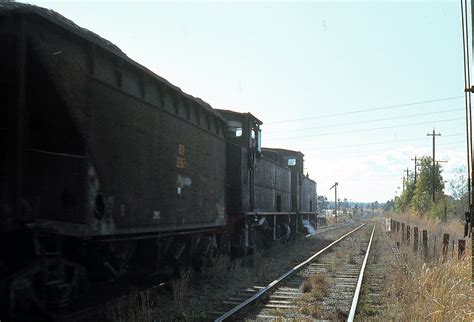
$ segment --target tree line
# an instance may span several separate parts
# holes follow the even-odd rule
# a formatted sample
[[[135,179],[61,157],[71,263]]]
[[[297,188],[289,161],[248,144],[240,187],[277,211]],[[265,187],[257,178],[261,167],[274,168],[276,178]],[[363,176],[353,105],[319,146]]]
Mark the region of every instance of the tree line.
[[[420,159],[418,170],[416,176],[412,173],[405,181],[403,191],[400,195],[385,203],[384,210],[394,210],[398,212],[402,212],[411,211],[421,215],[428,215],[435,218],[444,219],[448,216],[456,216],[462,218],[464,212],[467,207],[467,186],[465,176],[462,169],[457,169],[457,175],[449,183],[452,194],[450,195],[445,194],[445,182],[442,175],[443,170],[441,165],[437,161],[433,167],[432,158],[427,156]]]

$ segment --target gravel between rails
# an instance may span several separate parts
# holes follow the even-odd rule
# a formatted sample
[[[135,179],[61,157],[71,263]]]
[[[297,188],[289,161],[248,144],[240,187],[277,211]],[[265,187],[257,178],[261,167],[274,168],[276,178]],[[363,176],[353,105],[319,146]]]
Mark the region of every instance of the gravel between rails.
[[[315,261],[286,281],[264,301],[259,305],[245,314],[245,319],[249,321],[258,320],[304,320],[323,319],[340,320],[346,318],[352,301],[353,292],[356,286],[358,277],[373,226],[374,225],[366,225],[322,254]],[[237,318],[242,320],[242,316]]]
[[[381,221],[374,221],[377,225],[374,235],[371,251],[369,256],[365,275],[362,286],[362,289],[355,317],[355,321],[379,320],[384,320],[385,313],[387,309],[387,305],[386,301],[388,297],[387,288],[389,282],[398,265],[399,255],[393,240],[389,238],[384,230],[384,223]]]

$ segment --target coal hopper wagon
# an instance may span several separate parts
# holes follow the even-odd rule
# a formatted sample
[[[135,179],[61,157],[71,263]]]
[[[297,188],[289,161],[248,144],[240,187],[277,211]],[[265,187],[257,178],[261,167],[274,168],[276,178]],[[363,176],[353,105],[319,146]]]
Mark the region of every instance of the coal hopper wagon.
[[[317,216],[316,199],[316,183],[303,173],[303,154],[298,151],[262,148],[261,121],[250,113],[214,109],[204,101],[185,93],[177,87],[131,59],[114,44],[50,10],[30,5],[8,3],[0,5],[0,187],[0,314],[4,309],[13,312],[39,309],[44,311],[63,305],[85,290],[87,284],[99,280],[142,274],[172,273],[182,266],[191,266],[199,270],[211,265],[220,253],[238,257],[277,242],[287,242],[306,234]]]

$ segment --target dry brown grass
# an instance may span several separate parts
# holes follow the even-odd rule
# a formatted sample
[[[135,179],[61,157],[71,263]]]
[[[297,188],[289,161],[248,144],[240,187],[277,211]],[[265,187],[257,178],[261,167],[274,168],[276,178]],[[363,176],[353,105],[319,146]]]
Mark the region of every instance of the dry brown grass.
[[[316,274],[306,278],[301,286],[301,291],[307,295],[302,298],[303,302],[308,302],[308,301],[315,305],[314,301],[321,301],[328,294],[329,284],[324,276],[320,274]]]
[[[316,318],[321,317],[322,311],[322,304],[319,302],[327,295],[328,287],[328,283],[324,279],[324,277],[316,275],[305,279],[305,280],[301,287],[302,291],[304,294],[295,300],[295,304],[297,305],[299,313],[305,316],[308,316],[312,318]],[[300,318],[297,320],[301,320]]]
[[[186,312],[185,310],[187,306],[187,296],[191,278],[192,276],[192,272],[188,270],[183,270],[185,271],[181,271],[180,278],[175,280],[172,282],[173,298],[174,310],[176,318],[179,319],[186,318]]]
[[[355,256],[349,255],[348,262],[348,263],[353,265],[357,264],[357,262],[355,258],[353,257]]]
[[[403,214],[391,214],[389,217],[395,220],[409,224],[412,228],[416,226],[421,230],[426,229],[428,233],[428,253],[427,257],[428,263],[423,263],[424,259],[423,252],[413,253],[413,237],[407,248],[406,242],[402,242],[400,251],[403,259],[407,262],[409,274],[401,263],[395,274],[392,276],[391,285],[387,290],[388,301],[389,305],[385,313],[387,318],[397,320],[432,320],[437,321],[470,320],[474,317],[471,282],[471,256],[472,250],[470,238],[466,239],[465,257],[458,261],[457,246],[458,239],[463,239],[464,225],[458,220],[444,222],[414,213],[405,213]],[[443,233],[448,233],[450,237],[446,263],[441,262]],[[401,234],[392,233],[392,238],[401,241]],[[452,246],[452,240],[456,242],[453,250]],[[421,235],[419,241],[421,245]]]
[[[309,316],[313,318],[318,318],[321,314],[322,311],[321,308],[320,304],[316,303],[309,302],[301,305],[300,308],[299,312],[304,315]],[[298,321],[301,320],[300,318]]]
[[[427,231],[431,234],[434,234],[442,236],[443,233],[447,233],[450,234],[450,238],[451,240],[463,238],[464,227],[462,222],[457,219],[452,219],[445,222],[425,215],[421,215],[413,212],[398,213],[389,213],[386,217],[411,225],[411,227],[417,226],[421,229],[429,230]]]
[[[107,320],[111,320],[117,322],[133,321],[140,322],[149,322],[154,321],[153,301],[150,291],[146,290],[147,291],[137,291],[108,305],[107,310],[109,317]]]
[[[419,227],[420,231],[419,242],[421,248],[421,230],[428,230],[428,250],[430,259],[438,259],[442,257],[442,248],[443,234],[445,233],[449,234],[448,257],[452,255],[453,240],[455,250],[456,252],[459,239],[464,239],[464,226],[462,222],[456,219],[449,220],[445,222],[425,216],[420,215],[412,212],[407,212],[405,213],[390,213],[386,215],[387,218],[391,218],[400,222],[403,222],[410,225],[413,234],[413,227]],[[472,254],[471,238],[466,238],[465,252],[465,256],[470,257]],[[401,241],[401,231],[398,235],[394,234],[393,235],[397,240]],[[413,235],[411,237],[411,245],[413,245]]]
[[[466,257],[462,260],[452,259],[445,263],[437,261],[430,265],[424,264],[420,267],[412,267],[412,274],[406,274],[402,266],[398,269],[391,286],[387,291],[390,305],[387,309],[386,317],[395,320],[423,320],[446,321],[457,321],[472,320],[474,317],[471,282],[471,270],[470,257]]]
[[[263,280],[267,280],[268,278],[267,274],[268,272],[268,268],[269,264],[268,263],[263,257],[263,252],[261,251],[256,251],[252,256],[252,266],[254,270],[255,281]]]
[[[235,271],[236,267],[241,265],[240,261],[237,260],[231,261],[229,257],[225,256],[220,256],[216,261],[213,266],[209,268],[203,272],[201,278],[204,283],[207,284],[213,283],[218,284],[224,283],[228,278],[228,271]]]

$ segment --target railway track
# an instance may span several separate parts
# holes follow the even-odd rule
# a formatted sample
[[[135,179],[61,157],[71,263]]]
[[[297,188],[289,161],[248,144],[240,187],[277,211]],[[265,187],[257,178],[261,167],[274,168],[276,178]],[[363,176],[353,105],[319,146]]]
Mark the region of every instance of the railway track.
[[[169,294],[172,289],[172,283],[161,277],[157,283],[155,277],[151,277],[133,281],[122,280],[115,282],[104,282],[97,285],[87,294],[75,300],[72,306],[58,311],[47,313],[43,320],[76,322],[94,320],[102,320],[110,318],[110,315],[115,315],[117,310],[120,310],[121,303],[133,301],[135,297],[147,294],[152,298],[161,297],[159,298],[173,296]],[[346,227],[348,223],[325,226],[318,228],[316,235],[322,234]],[[307,238],[315,235],[308,235]],[[146,282],[148,278],[150,281]]]
[[[243,289],[238,293],[224,301],[220,310],[210,312],[209,316],[220,322],[227,319],[266,320],[274,320],[280,318],[326,318],[337,319],[349,317],[354,318],[360,291],[362,287],[362,279],[369,256],[371,243],[376,226],[371,227],[370,238],[366,236],[368,231],[362,228],[367,225],[363,224],[353,229],[284,274],[267,286],[255,286]],[[348,256],[341,256],[340,252],[344,249],[349,250]],[[311,290],[311,282],[316,284],[315,289]],[[365,234],[364,236],[356,238],[355,235]],[[330,251],[334,256],[325,256]]]
[[[162,306],[155,302],[151,307],[154,320],[169,320],[182,318],[193,320],[279,320],[283,319],[302,320],[316,319],[345,320],[382,320],[386,317],[385,313],[390,309],[389,304],[384,302],[386,293],[385,282],[391,275],[390,265],[395,267],[403,263],[403,249],[401,255],[396,245],[377,225],[367,224],[355,227],[339,226],[320,229],[315,236],[332,231],[320,240],[326,242],[317,244],[309,240],[296,245],[299,249],[304,245],[311,245],[301,254],[308,254],[307,250],[316,246],[322,249],[297,265],[285,266],[294,259],[289,254],[296,249],[288,248],[287,244],[267,258],[268,266],[293,268],[273,281],[272,277],[276,276],[277,269],[267,276],[271,278],[265,282],[258,281],[254,284],[239,284],[234,290],[219,298],[222,305],[202,305],[202,302],[187,302],[189,306],[194,305],[201,313],[185,314],[173,317],[169,314],[163,314]],[[200,297],[209,302],[214,293],[218,291],[215,285],[204,292],[195,285],[191,285],[192,291],[190,298],[196,299]],[[321,289],[306,289],[306,284],[312,278],[325,284]],[[166,292],[160,292],[159,299],[165,301],[168,307],[172,306],[171,301],[164,299],[172,289],[171,285]],[[334,236],[343,234],[336,228],[345,227],[346,234],[336,240]],[[286,264],[277,260],[277,256],[286,260]],[[82,318],[73,321],[99,320]],[[232,272],[224,278],[232,280]],[[366,270],[362,272],[364,262]],[[204,280],[200,285],[208,284]],[[201,275],[195,279],[202,279]],[[244,289],[241,285],[248,285]],[[225,283],[224,288],[229,287]]]
[[[48,317],[54,321],[58,321],[79,322],[91,320],[104,320],[109,319],[111,315],[116,315],[116,311],[120,309],[120,303],[134,301],[134,297],[144,294],[148,294],[152,298],[160,297],[160,301],[154,303],[159,311],[163,302],[168,308],[173,306],[172,301],[172,283],[168,283],[161,279],[160,283],[151,283],[148,285],[143,281],[139,282],[128,291],[126,289],[126,281],[112,283],[110,289],[105,282],[102,287],[98,287],[92,296],[88,296],[74,305],[74,307],[62,312],[57,312]],[[307,235],[306,239],[310,239],[314,237],[323,236],[327,234],[332,234],[339,229],[345,229],[354,223],[344,223],[339,225],[324,226],[318,229],[315,235]],[[231,297],[225,302],[234,303],[236,299]],[[281,265],[281,261],[276,260],[274,265]],[[252,294],[251,290],[247,288],[246,295]],[[165,319],[172,317],[166,314],[162,317]],[[256,285],[254,290],[259,289]]]

